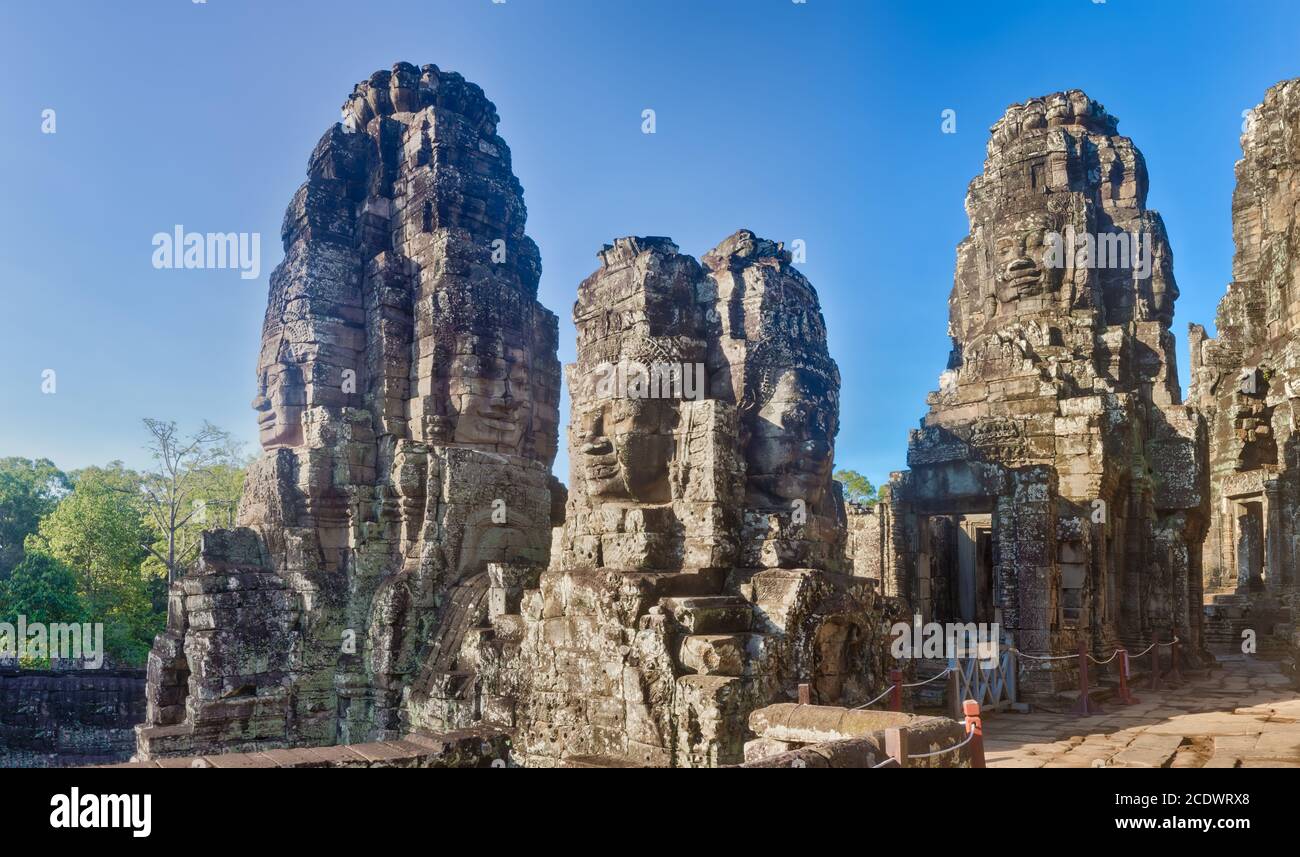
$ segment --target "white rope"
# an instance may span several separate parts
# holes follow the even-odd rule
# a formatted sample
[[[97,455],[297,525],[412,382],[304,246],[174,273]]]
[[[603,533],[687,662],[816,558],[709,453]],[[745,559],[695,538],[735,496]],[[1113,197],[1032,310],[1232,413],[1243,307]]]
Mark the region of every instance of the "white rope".
[[[1009,650],[1015,653],[1019,656],[1032,660],[1041,661],[1048,661],[1065,660],[1077,658],[1078,654],[1055,656],[1039,656],[1026,654],[1015,648],[1009,646]]]
[[[877,769],[886,767],[892,764],[892,765],[899,766],[898,760],[893,757],[889,757],[882,762],[872,766],[873,769]]]
[[[922,681],[902,684],[901,687],[908,688],[923,686],[945,676],[946,676],[952,672],[952,668],[947,668],[941,672]]]
[[[909,753],[909,758],[926,758],[938,756],[958,750],[970,743],[976,734],[973,723],[968,730],[966,738],[959,743],[951,747],[941,750],[928,753],[913,754]]]
[[[1008,647],[1009,650],[1021,657],[1038,661],[1051,661],[1073,659],[1079,655],[1041,656],[1031,655],[1023,652],[1013,647]],[[1144,656],[1157,646],[1169,647],[1181,641],[1176,636],[1170,643],[1153,643],[1141,652],[1128,654],[1128,658],[1139,658]],[[1089,660],[1101,665],[1107,664],[1114,660],[1122,650],[1117,648],[1107,660],[1099,660],[1088,653]]]
[[[952,672],[952,668],[947,668],[937,674],[919,682],[907,683],[898,685],[899,688],[909,688],[923,686],[947,675]],[[868,702],[849,710],[859,710],[870,706],[882,700],[895,689],[895,685],[891,684],[876,698]]]
[[[879,696],[872,700],[859,706],[857,706],[849,710],[859,710],[870,706],[882,700],[894,690],[894,687],[891,685],[882,693]]]

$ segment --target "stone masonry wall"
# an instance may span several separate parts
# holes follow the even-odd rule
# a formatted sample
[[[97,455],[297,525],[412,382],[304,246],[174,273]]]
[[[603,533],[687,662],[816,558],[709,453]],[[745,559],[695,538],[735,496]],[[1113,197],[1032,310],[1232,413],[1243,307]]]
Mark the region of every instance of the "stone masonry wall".
[[[145,719],[145,673],[141,670],[86,670],[66,672],[31,670],[0,670],[0,767],[58,767],[119,762],[130,758],[135,748],[134,727]]]

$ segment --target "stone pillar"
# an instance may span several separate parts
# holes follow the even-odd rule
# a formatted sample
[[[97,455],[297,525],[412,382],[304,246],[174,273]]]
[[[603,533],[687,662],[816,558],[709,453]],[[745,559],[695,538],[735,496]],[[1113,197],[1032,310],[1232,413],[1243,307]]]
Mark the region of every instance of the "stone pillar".
[[[1005,546],[1004,558],[1013,575],[1011,583],[1015,591],[1004,597],[1015,608],[1003,611],[1017,647],[1028,654],[1047,656],[1065,653],[1060,631],[1060,575],[1057,560],[1057,526],[1056,503],[1058,495],[1055,472],[1051,468],[1037,466],[1024,468],[1011,474],[1011,493],[1000,501],[996,518]],[[1073,681],[1070,662],[1020,660],[1019,685],[1024,693],[1053,693]]]
[[[1264,529],[1264,580],[1269,591],[1276,593],[1282,583],[1283,570],[1282,557],[1282,533],[1280,487],[1277,479],[1265,481],[1263,512],[1260,523]]]
[[[1234,521],[1235,551],[1234,557],[1237,573],[1237,592],[1241,594],[1249,593],[1251,584],[1251,574],[1254,567],[1254,554],[1257,547],[1253,543],[1254,528],[1250,511],[1245,504],[1235,503]]]

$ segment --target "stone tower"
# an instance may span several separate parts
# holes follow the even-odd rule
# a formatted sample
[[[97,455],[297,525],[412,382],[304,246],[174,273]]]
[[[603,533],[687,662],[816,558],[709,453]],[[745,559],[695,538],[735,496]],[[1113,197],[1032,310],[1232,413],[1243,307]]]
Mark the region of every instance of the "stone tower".
[[[1237,163],[1232,210],[1235,247],[1232,282],[1218,307],[1216,339],[1208,339],[1202,327],[1191,325],[1193,398],[1210,424],[1211,522],[1204,550],[1206,587],[1217,595],[1208,612],[1224,642],[1241,643],[1240,631],[1247,627],[1269,632],[1269,614],[1280,607],[1286,593],[1297,584],[1296,564],[1300,556],[1300,436],[1295,432],[1300,400],[1300,79],[1274,85],[1252,112],[1241,140],[1243,156]],[[1243,600],[1250,602],[1250,610],[1241,610]]]
[[[891,607],[865,580],[844,575],[844,505],[830,478],[838,411],[839,374],[828,352],[817,294],[780,245],[742,230],[696,262],[666,238],[621,238],[601,250],[601,267],[580,285],[573,315],[579,336],[577,361],[568,368],[572,403],[569,437],[571,476],[564,527],[558,529],[550,568],[538,578],[509,567],[493,566],[498,594],[487,616],[490,635],[479,636],[462,660],[476,664],[485,704],[514,730],[520,760],[530,765],[615,764],[697,767],[742,761],[749,712],[770,702],[793,700],[800,682],[808,683],[815,702],[863,702],[885,682],[884,620]]]
[[[406,726],[405,700],[414,673],[440,688],[445,709],[478,705],[448,652],[458,648],[472,616],[487,599],[489,562],[547,565],[556,484],[549,474],[556,449],[560,382],[556,317],[537,302],[540,252],[525,232],[526,211],[494,107],[477,86],[436,67],[400,63],[358,85],[310,157],[307,179],[291,201],[283,221],[284,261],[272,272],[255,397],[263,454],[249,471],[236,529],[206,533],[199,566],[171,588],[168,628],[149,655],[148,720],[138,731],[142,756],[358,741],[391,736]]]
[[[1023,652],[1048,654],[1072,652],[1080,639],[1095,650],[1179,634],[1194,652],[1200,648],[1200,547],[1205,528],[1204,423],[1197,413],[1182,405],[1170,328],[1178,294],[1163,221],[1145,205],[1149,177],[1141,154],[1101,105],[1076,89],[1015,105],[993,126],[983,172],[971,182],[965,203],[971,232],[958,246],[955,282],[949,304],[952,351],[938,391],[928,397],[929,412],[909,441],[908,472],[896,475],[889,489],[887,573],[927,621],[998,622]],[[1070,680],[1057,669],[1028,669],[1021,671],[1024,691],[1051,690]]]

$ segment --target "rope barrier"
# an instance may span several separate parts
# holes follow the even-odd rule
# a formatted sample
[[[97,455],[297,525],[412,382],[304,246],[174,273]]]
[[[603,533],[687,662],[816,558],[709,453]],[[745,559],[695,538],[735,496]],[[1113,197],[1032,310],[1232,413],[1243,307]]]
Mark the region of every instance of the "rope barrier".
[[[878,769],[890,766],[891,764],[897,766],[898,764],[898,760],[892,757],[886,759],[882,762],[872,766],[873,769]]]
[[[928,758],[938,756],[958,750],[965,746],[972,741],[975,736],[975,730],[973,726],[967,730],[966,738],[959,743],[951,747],[928,753],[920,753],[918,754],[908,753],[909,759],[914,758]]]
[[[952,672],[952,668],[946,668],[941,672],[922,681],[902,684],[901,686],[905,688],[919,687],[930,683],[938,679],[946,676]]]
[[[1052,656],[1041,656],[1024,653],[1013,647],[1006,647],[1009,651],[1014,652],[1017,656],[1036,661],[1046,661],[1065,660],[1078,658],[1079,654]],[[1088,657],[1091,661],[1100,665],[1108,664],[1116,658],[1122,650],[1117,649],[1112,652],[1110,657],[1105,660],[1099,660],[1089,653]],[[1128,654],[1130,658],[1139,658],[1149,653],[1157,644],[1153,643],[1141,652]],[[1158,643],[1161,647],[1166,648],[1181,642],[1180,638],[1175,636],[1173,640],[1167,643]]]
[[[1073,659],[1078,657],[1077,653],[1073,655],[1051,656],[1039,656],[1026,654],[1013,647],[1008,647],[1008,649],[1016,654],[1020,657],[1038,661],[1049,661]]]
[[[874,699],[859,706],[857,706],[849,710],[858,710],[866,708],[882,700],[894,690],[894,686],[890,685],[884,692]]]
[[[946,668],[941,672],[921,681],[910,683],[905,683],[898,686],[902,688],[912,688],[922,686],[928,684],[946,676],[952,672],[952,668]],[[891,684],[887,689],[874,699],[868,702],[850,709],[851,710],[860,710],[875,704],[883,699],[895,689],[895,685]]]
[[[1007,650],[1023,658],[1036,661],[1051,661],[1066,660],[1078,658],[1079,654],[1051,656],[1043,656],[1027,654],[1014,647],[1007,646]],[[902,688],[913,688],[923,686],[951,674],[953,670],[950,666],[939,673],[920,681],[897,685]],[[1170,643],[1153,643],[1140,653],[1128,653],[1128,659],[1143,657],[1158,645],[1162,647],[1170,647],[1180,642],[1180,638],[1176,636]],[[891,684],[878,696],[870,701],[850,709],[855,711],[867,708],[879,702],[895,690],[895,685]],[[1101,660],[1088,653],[1087,658],[1097,665],[1106,665],[1115,660],[1124,649],[1115,649],[1108,659]],[[935,754],[922,754],[917,757],[922,757]],[[957,749],[967,742],[962,744],[950,749]]]

